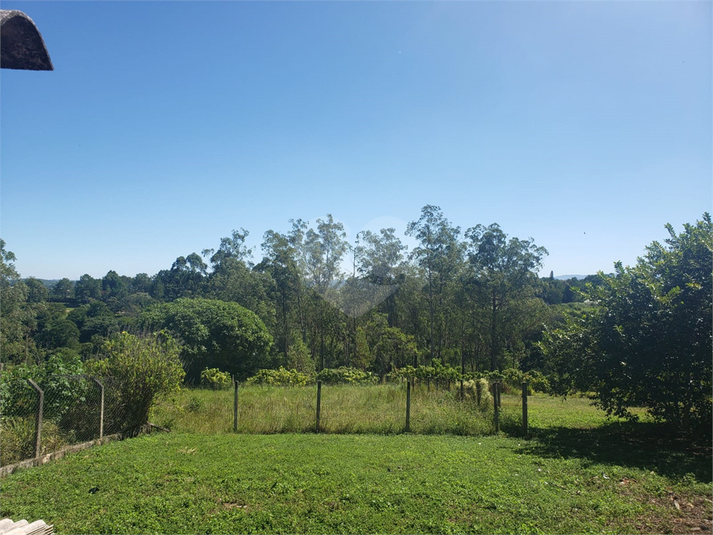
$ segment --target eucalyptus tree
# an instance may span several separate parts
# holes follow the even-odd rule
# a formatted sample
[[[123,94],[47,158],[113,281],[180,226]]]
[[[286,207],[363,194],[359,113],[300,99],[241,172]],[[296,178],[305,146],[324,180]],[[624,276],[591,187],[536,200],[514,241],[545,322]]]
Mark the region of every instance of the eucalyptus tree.
[[[497,359],[503,336],[504,312],[515,303],[516,297],[520,297],[537,282],[536,270],[541,267],[543,258],[548,254],[546,248],[536,246],[532,238],[523,241],[514,237],[509,239],[496,222],[489,226],[477,225],[466,232],[468,256],[474,288],[489,311],[490,365],[492,371],[498,367]]]
[[[403,268],[404,254],[407,248],[395,234],[395,228],[380,229],[378,234],[367,230],[360,232],[357,236],[357,244],[355,250],[356,267],[360,276],[371,284],[383,287],[386,291],[378,292],[372,292],[384,303],[390,327],[397,326],[396,299],[395,294],[399,283],[403,282],[404,272]]]
[[[278,349],[286,358],[294,339],[293,330],[294,316],[297,315],[297,321],[300,322],[300,291],[301,283],[297,257],[298,252],[289,235],[269,230],[264,235],[262,246],[264,258],[254,269],[259,272],[269,273],[274,281],[274,296],[277,319],[276,323],[277,331],[276,335]]]
[[[435,358],[435,340],[434,329],[436,312],[438,312],[438,347],[439,355],[442,346],[445,325],[444,310],[443,304],[446,291],[455,280],[462,265],[463,249],[459,241],[460,227],[453,226],[444,216],[440,208],[432,205],[422,207],[421,215],[419,219],[408,224],[406,234],[415,237],[419,242],[419,246],[412,251],[411,257],[424,271],[427,280],[429,309],[429,342],[431,359]]]
[[[342,320],[335,315],[336,309],[325,306],[327,302],[333,305],[339,305],[338,285],[344,280],[340,265],[349,248],[344,229],[342,223],[334,221],[332,215],[328,214],[326,220],[316,219],[316,228],[307,228],[301,243],[301,261],[307,283],[322,299],[314,302],[317,313],[317,320],[315,328],[319,338],[320,370],[324,367],[324,360],[326,348],[326,342],[325,337],[328,330],[332,331],[330,345],[334,351],[335,343],[335,337],[340,337],[337,331],[341,330]],[[304,226],[294,229],[301,233]]]

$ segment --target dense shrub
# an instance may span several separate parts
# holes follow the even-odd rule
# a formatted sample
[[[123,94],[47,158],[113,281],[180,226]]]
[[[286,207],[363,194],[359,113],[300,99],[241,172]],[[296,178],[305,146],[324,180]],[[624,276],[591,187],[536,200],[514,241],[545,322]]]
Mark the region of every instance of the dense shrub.
[[[252,385],[296,386],[303,386],[307,384],[309,380],[309,376],[294,369],[288,370],[281,366],[278,370],[264,369],[259,370],[257,374],[247,380],[247,384]]]
[[[222,372],[217,368],[206,368],[201,373],[201,385],[208,388],[215,390],[225,389],[230,387],[232,380],[230,374],[226,372]]]
[[[78,354],[71,350],[63,349],[53,353],[42,366],[31,366],[23,365],[8,367],[0,376],[0,413],[4,416],[24,416],[36,412],[37,394],[27,383],[27,379],[33,380],[44,392],[43,414],[46,419],[58,420],[69,410],[78,403],[84,402],[89,385],[88,378],[83,376],[85,369]]]
[[[550,386],[548,378],[538,370],[532,370],[527,372],[524,376],[524,380],[529,383],[529,389],[530,393],[535,392],[546,393],[550,393]]]
[[[139,325],[149,330],[167,329],[182,341],[180,357],[187,375],[187,381],[194,384],[200,382],[200,372],[206,368],[217,368],[227,371],[241,380],[254,374],[267,359],[272,342],[272,337],[264,324],[256,314],[234,302],[226,302],[217,300],[181,298],[173,302],[156,305],[142,313]]]
[[[179,346],[169,335],[163,332],[145,337],[139,337],[123,332],[116,338],[105,343],[102,358],[86,362],[86,366],[93,375],[110,378],[120,412],[119,422],[122,429],[132,429],[147,423],[149,411],[156,398],[162,394],[179,389],[185,374],[179,359]]]

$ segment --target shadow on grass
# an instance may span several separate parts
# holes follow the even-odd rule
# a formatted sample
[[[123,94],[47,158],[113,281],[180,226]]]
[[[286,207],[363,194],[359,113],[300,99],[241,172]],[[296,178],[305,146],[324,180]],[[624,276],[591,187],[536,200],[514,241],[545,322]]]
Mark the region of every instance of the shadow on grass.
[[[699,482],[713,482],[711,455],[711,433],[694,439],[677,437],[661,424],[633,422],[617,422],[590,429],[559,427],[539,429],[531,429],[531,440],[521,446],[521,453],[554,458],[579,458],[595,463],[609,463],[649,470],[671,478],[681,478],[692,473]]]

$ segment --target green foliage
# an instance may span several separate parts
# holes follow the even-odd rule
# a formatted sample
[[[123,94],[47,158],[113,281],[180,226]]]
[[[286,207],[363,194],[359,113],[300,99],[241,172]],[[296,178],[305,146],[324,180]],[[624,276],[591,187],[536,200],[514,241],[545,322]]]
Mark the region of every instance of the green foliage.
[[[378,378],[373,373],[350,367],[342,367],[336,368],[326,368],[317,373],[316,380],[322,381],[325,384],[335,385],[336,384],[374,384],[378,382]]]
[[[524,374],[524,380],[528,382],[529,386],[529,392],[550,393],[551,389],[550,385],[549,380],[543,373],[538,370],[531,370]]]
[[[307,345],[302,341],[301,337],[296,336],[287,351],[287,356],[286,363],[289,369],[293,369],[306,374],[313,374],[315,369],[315,362]]]
[[[223,372],[216,368],[206,368],[201,373],[201,385],[216,390],[225,389],[230,387],[232,380],[230,374],[226,372]]]
[[[615,276],[601,276],[601,286],[588,288],[591,298],[599,303],[600,308],[578,319],[569,319],[565,327],[548,331],[542,341],[551,374],[551,385],[555,393],[566,394],[578,390],[594,390],[598,404],[610,414],[634,418],[630,407],[645,406],[654,417],[687,431],[696,427],[710,431],[712,410],[710,368],[712,349],[711,339],[713,276],[713,224],[709,214],[694,225],[686,224],[682,234],[677,235],[671,226],[667,226],[670,236],[665,245],[654,242],[634,268],[617,263]]]
[[[112,384],[118,396],[119,405],[122,411],[120,420],[122,429],[131,429],[145,424],[148,420],[150,408],[159,396],[179,389],[185,374],[179,361],[179,346],[167,333],[163,332],[145,337],[139,337],[123,332],[117,338],[106,342],[100,359],[88,361],[86,366],[90,373],[101,378],[107,378]]]
[[[257,374],[247,379],[246,384],[251,385],[292,386],[304,386],[309,382],[310,376],[293,369],[286,369],[282,367],[276,370],[270,369],[260,369]]]
[[[64,349],[53,353],[43,365],[27,365],[11,366],[5,369],[0,377],[0,412],[5,416],[24,416],[35,413],[37,394],[28,386],[27,379],[33,380],[44,392],[44,416],[49,419],[58,420],[77,403],[84,401],[88,386],[87,379],[81,375],[86,372],[78,354],[70,350]]]
[[[164,303],[150,308],[142,313],[141,324],[149,330],[166,329],[182,340],[181,357],[188,382],[198,382],[201,370],[207,368],[219,368],[241,379],[248,377],[258,370],[268,356],[269,350],[272,344],[272,337],[257,315],[236,303],[213,300],[183,298],[170,303]]]

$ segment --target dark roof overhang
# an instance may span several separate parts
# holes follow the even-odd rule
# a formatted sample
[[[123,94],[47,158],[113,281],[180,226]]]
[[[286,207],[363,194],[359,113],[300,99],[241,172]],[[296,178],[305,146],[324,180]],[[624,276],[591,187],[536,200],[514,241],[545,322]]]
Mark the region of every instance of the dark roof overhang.
[[[34,22],[21,11],[13,10],[0,10],[0,68],[32,70],[53,70],[53,66],[43,39]]]

